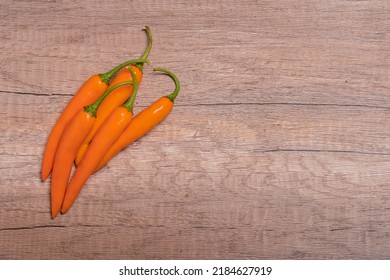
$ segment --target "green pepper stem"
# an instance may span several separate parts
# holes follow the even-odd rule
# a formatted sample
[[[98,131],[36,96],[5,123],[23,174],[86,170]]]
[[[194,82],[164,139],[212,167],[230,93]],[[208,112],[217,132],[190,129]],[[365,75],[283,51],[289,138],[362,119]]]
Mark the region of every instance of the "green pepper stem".
[[[123,108],[124,106],[128,111],[132,113],[133,111],[133,107],[138,90],[138,82],[136,78],[136,75],[134,71],[130,66],[129,69],[129,70],[131,73],[132,78],[133,82],[133,90],[132,94],[128,100],[123,104]]]
[[[145,26],[145,30],[148,36],[149,42],[147,47],[144,52],[141,56],[140,59],[147,59],[151,51],[152,47],[153,40],[152,39],[152,34],[150,28],[147,26]],[[143,62],[140,62],[135,64],[135,66],[141,71],[142,71],[144,63]]]
[[[137,63],[141,63],[142,65],[146,62],[147,64],[151,64],[150,63],[147,59],[141,58],[139,59],[138,59],[126,61],[120,64],[114,68],[107,72],[99,75],[103,82],[107,84],[108,85],[113,76],[118,72],[124,67],[129,65],[132,64],[136,65]]]
[[[154,68],[153,70],[155,71],[162,72],[166,74],[172,78],[175,84],[175,90],[170,94],[166,96],[169,99],[173,102],[177,96],[180,90],[180,83],[178,79],[175,74],[168,70],[163,68]]]
[[[125,82],[122,82],[113,86],[103,93],[103,95],[96,101],[94,103],[84,107],[84,111],[86,111],[90,116],[95,117],[96,117],[96,113],[99,106],[108,95],[114,90],[121,86],[134,84],[133,81],[129,81]],[[134,80],[136,80],[135,78]]]

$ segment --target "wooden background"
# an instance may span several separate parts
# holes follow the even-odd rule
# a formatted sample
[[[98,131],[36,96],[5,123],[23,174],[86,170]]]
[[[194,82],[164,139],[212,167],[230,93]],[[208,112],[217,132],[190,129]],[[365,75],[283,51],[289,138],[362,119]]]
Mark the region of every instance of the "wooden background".
[[[10,1],[0,2],[0,156],[0,259],[390,259],[390,2],[386,0],[358,1],[345,0],[177,1]],[[120,154],[106,167],[90,179],[72,209],[53,221],[50,217],[49,180],[43,184],[40,179],[41,160],[47,137],[57,117],[79,86],[92,74],[104,72],[125,60],[138,57],[146,46],[146,35],[141,29],[148,24],[154,33],[154,46],[150,57],[153,67],[165,67],[177,73],[183,86],[172,114],[151,133]],[[172,91],[173,83],[167,76],[154,74],[151,67],[145,67],[145,75],[135,109],[136,113],[159,97]]]

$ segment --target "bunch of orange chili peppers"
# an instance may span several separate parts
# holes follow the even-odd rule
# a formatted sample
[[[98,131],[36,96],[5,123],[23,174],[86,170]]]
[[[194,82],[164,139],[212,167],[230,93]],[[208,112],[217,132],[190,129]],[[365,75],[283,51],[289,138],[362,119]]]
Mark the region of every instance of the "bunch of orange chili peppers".
[[[138,91],[138,87],[142,79],[144,62],[149,64],[148,57],[152,47],[152,34],[150,28],[146,25],[145,30],[149,39],[149,43],[146,49],[139,59],[129,60],[119,65],[106,73],[93,75],[83,84],[67,105],[55,124],[48,138],[43,158],[41,175],[44,182],[51,173],[51,218],[55,218],[60,211],[63,215],[69,210],[84,185],[92,174],[107,164],[109,160],[125,148],[146,134],[167,117],[173,107],[174,101],[180,90],[180,84],[175,74],[164,68],[155,68],[154,71],[162,72],[170,76],[175,84],[175,90],[170,94],[160,98],[133,118],[133,105]],[[74,162],[77,168],[71,177]]]

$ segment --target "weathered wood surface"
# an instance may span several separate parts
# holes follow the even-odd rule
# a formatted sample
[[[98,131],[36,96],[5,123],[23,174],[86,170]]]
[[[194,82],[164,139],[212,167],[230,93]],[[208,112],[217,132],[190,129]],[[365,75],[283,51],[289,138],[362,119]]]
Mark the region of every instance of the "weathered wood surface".
[[[144,1],[63,1],[1,1],[0,6],[0,156],[0,259],[335,259],[389,259],[390,254],[390,2],[386,0],[360,1],[271,0],[253,1]],[[119,155],[105,168],[90,178],[73,208],[68,213],[52,221],[50,217],[49,184],[40,182],[40,167],[46,139],[58,115],[80,84],[93,73],[104,72],[125,59],[137,57],[146,46],[146,35],[140,30],[148,24],[154,33],[154,45],[150,58],[154,66],[170,68],[182,81],[182,90],[172,114],[151,133]],[[152,73],[152,67],[147,67],[135,110],[139,111],[161,95],[170,92],[174,86],[168,77]]]

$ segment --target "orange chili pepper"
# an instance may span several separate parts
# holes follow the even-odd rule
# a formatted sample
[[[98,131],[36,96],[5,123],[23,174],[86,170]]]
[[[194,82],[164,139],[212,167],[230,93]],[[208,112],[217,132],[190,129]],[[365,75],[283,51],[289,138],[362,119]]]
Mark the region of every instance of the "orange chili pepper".
[[[69,121],[85,106],[94,102],[104,93],[108,86],[108,83],[117,72],[124,67],[130,64],[139,63],[143,63],[145,59],[140,59],[136,60],[132,60],[122,63],[106,73],[93,75],[84,83],[68,104],[56,122],[48,138],[43,157],[41,175],[42,181],[45,181],[50,174],[51,173],[55,156],[58,145],[64,130]]]
[[[74,159],[79,148],[90,131],[96,119],[96,113],[97,109],[104,99],[114,90],[119,87],[129,84],[133,82],[123,82],[109,89],[94,103],[81,109],[69,122],[65,129],[59,142],[58,148],[55,157],[53,167],[51,185],[51,215],[53,220],[57,215],[61,208],[65,192],[66,186],[68,182]]]
[[[162,68],[157,68],[153,71],[160,71],[166,73],[174,80],[175,86],[175,90],[169,95],[160,98],[147,108],[137,114],[128,126],[110,148],[99,163],[96,169],[96,171],[103,167],[112,158],[122,150],[137,140],[145,135],[168,116],[173,107],[175,98],[176,98],[180,90],[180,83],[176,76],[171,72]]]
[[[96,121],[91,131],[80,148],[75,160],[76,166],[79,165],[89,145],[96,133],[103,123],[113,110],[117,108],[122,105],[125,101],[129,99],[133,91],[133,84],[128,86],[119,88],[112,93],[109,97],[105,99],[99,108],[97,114]],[[140,84],[143,75],[142,70],[142,64],[138,64],[134,65],[130,65],[129,67],[124,67],[113,80],[111,86],[124,81],[132,81],[132,75],[129,68],[132,68],[136,74],[138,84]],[[149,38],[149,43],[147,48],[141,58],[146,60],[152,48],[152,34],[150,29],[147,25],[145,28]]]
[[[61,212],[66,213],[72,205],[79,193],[81,189],[95,169],[96,169],[97,165],[107,151],[114,142],[131,121],[133,114],[133,106],[138,89],[138,85],[134,70],[130,68],[133,79],[133,93],[123,106],[119,107],[112,112],[98,131],[88,148],[82,160],[76,170],[66,190],[62,206]]]

